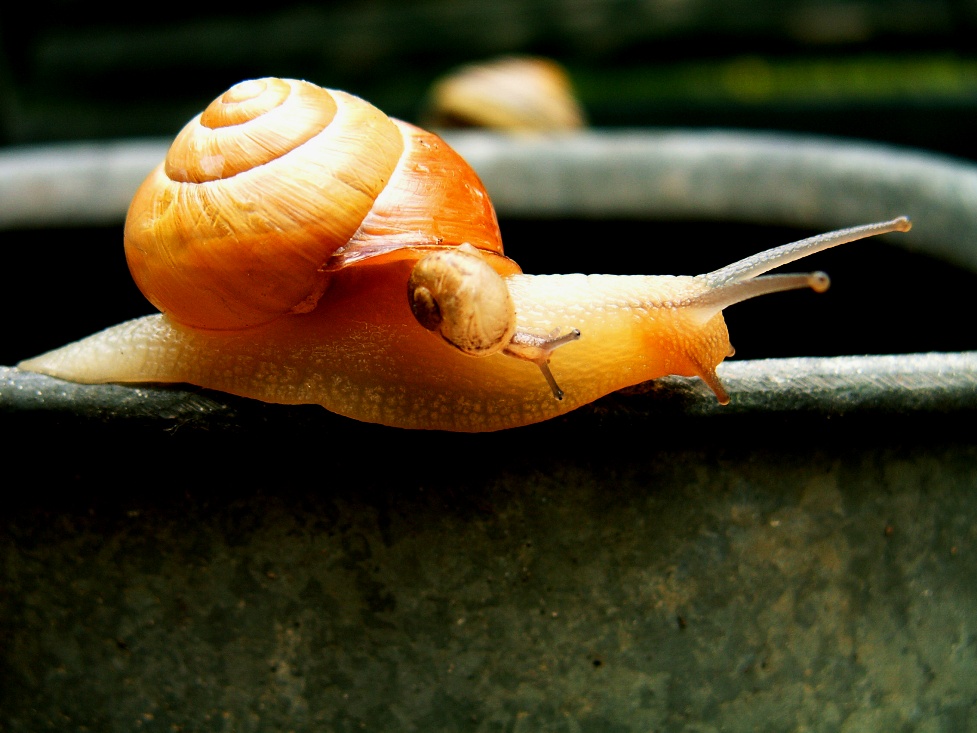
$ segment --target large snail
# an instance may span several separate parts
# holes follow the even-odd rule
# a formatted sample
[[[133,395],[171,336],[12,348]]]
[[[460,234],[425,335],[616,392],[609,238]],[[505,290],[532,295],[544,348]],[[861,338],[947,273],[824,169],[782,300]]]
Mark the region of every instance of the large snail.
[[[722,312],[726,306],[766,293],[809,287],[821,292],[829,285],[824,273],[761,276],[777,266],[854,239],[911,227],[906,217],[834,232],[778,247],[701,276],[526,275],[504,255],[493,207],[471,168],[437,136],[388,117],[358,98],[300,81],[269,78],[235,84],[181,131],[162,163],[136,191],[125,225],[125,250],[135,282],[162,314],[130,321],[20,364],[20,368],[79,382],[184,382],[277,403],[315,403],[352,418],[395,426],[484,432],[543,421],[621,388],[668,374],[701,377],[723,404],[729,399],[714,370],[732,352]]]

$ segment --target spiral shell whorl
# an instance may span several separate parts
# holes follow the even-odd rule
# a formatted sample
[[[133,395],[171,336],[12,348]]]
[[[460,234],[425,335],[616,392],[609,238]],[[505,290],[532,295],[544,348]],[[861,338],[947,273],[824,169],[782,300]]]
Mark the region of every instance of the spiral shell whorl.
[[[325,89],[306,83],[296,84],[294,88],[285,80],[272,78],[250,80],[237,84],[212,102],[204,111],[185,126],[172,145],[166,159],[166,174],[174,181],[199,183],[231,177],[241,172],[270,162],[303,144],[326,128],[336,115],[337,104]]]

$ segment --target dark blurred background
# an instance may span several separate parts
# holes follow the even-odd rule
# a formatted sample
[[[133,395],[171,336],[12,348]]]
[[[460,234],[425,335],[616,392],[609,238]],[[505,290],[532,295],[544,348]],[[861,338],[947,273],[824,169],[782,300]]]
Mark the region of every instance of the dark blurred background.
[[[458,65],[511,53],[546,55],[568,69],[592,125],[600,127],[664,127],[775,130],[871,140],[977,159],[977,52],[977,3],[972,0],[425,0],[349,0],[324,3],[279,2],[264,10],[241,11],[218,4],[200,4],[190,13],[160,4],[118,12],[92,3],[52,2],[5,4],[0,11],[0,146],[94,139],[171,136],[215,96],[240,79],[265,75],[294,76],[359,94],[394,116],[416,121],[432,81]],[[821,258],[815,265],[837,276],[828,295],[785,295],[802,324],[771,339],[762,329],[754,335],[734,321],[762,322],[772,311],[762,303],[741,305],[726,314],[741,357],[815,354],[882,353],[973,348],[969,334],[956,328],[906,327],[913,314],[884,309],[880,302],[905,300],[893,285],[914,273],[914,297],[942,299],[952,312],[968,311],[975,275],[871,243]],[[127,279],[119,226],[73,230],[3,232],[7,261],[2,283],[7,338],[0,360],[4,365],[151,309]],[[502,220],[507,249],[528,272],[584,271],[693,273],[809,233],[739,224],[627,222],[611,230],[606,222],[570,222],[562,231],[549,222]],[[613,242],[649,239],[683,244],[657,249],[654,262],[639,262]],[[606,243],[597,262],[588,248],[571,248],[558,254],[528,246],[541,240],[565,243],[571,238]],[[830,324],[851,321],[864,324],[843,337]],[[699,258],[708,242],[723,241],[723,251]],[[869,307],[863,320],[850,318]]]
[[[323,3],[278,2],[264,10],[232,10],[219,4],[197,4],[188,15],[161,5],[118,12],[92,3],[56,2],[5,4],[0,14],[0,143],[13,144],[88,138],[170,135],[220,91],[243,78],[266,75],[293,76],[360,94],[394,116],[413,119],[432,80],[459,64],[512,52],[548,55],[567,66],[594,125],[658,125],[750,127],[861,136],[973,156],[977,81],[974,35],[977,30],[977,4],[971,0],[475,0],[350,0]]]

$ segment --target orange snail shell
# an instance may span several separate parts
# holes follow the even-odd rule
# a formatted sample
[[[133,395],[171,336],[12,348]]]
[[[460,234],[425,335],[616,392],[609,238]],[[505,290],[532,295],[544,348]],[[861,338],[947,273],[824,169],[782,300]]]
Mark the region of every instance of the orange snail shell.
[[[518,265],[504,257],[495,211],[475,172],[437,136],[388,116],[358,97],[296,80],[268,78],[240,82],[216,99],[178,134],[165,160],[140,186],[131,204],[125,227],[126,256],[137,286],[158,309],[183,325],[213,329],[239,329],[266,323],[288,313],[313,311],[336,271],[358,262],[415,259],[434,247],[471,243],[485,252],[490,264],[502,275],[520,272]]]

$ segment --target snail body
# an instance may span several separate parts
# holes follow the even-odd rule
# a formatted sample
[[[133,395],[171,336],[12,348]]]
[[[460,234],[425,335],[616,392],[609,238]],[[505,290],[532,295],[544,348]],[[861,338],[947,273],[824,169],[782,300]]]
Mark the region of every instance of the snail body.
[[[79,382],[184,382],[276,403],[313,403],[356,419],[402,427],[470,431],[494,430],[548,420],[618,389],[668,374],[702,378],[724,404],[729,399],[714,370],[732,351],[721,311],[727,306],[763,293],[807,287],[824,290],[828,280],[822,273],[760,276],[770,269],[828,247],[874,234],[910,228],[906,218],[834,232],[780,247],[701,276],[526,275],[504,255],[493,208],[473,171],[439,138],[407,124],[390,120],[358,98],[292,80],[260,79],[235,85],[181,132],[163,164],[149,176],[135,196],[126,222],[126,252],[135,281],[162,313],[127,322],[20,364],[20,368]],[[260,142],[260,164],[245,164],[237,132]],[[305,154],[325,155],[327,163],[308,161]],[[360,133],[368,136],[362,153],[358,151]]]
[[[676,353],[646,347],[663,333],[687,331],[689,317],[680,311],[665,310],[656,324],[648,325],[631,318],[607,318],[607,312],[617,309],[622,291],[640,295],[636,276],[512,276],[508,279],[517,309],[528,322],[563,323],[570,311],[584,336],[572,345],[577,358],[561,360],[554,368],[565,397],[558,401],[532,364],[500,354],[475,359],[421,331],[406,307],[404,293],[385,286],[384,280],[351,268],[349,275],[334,279],[329,307],[244,330],[219,331],[186,327],[161,314],[126,322],[20,366],[81,382],[185,382],[277,403],[318,403],[335,412],[366,421],[401,426],[466,431],[493,430],[552,418],[625,386],[668,373],[697,374],[695,366],[680,363]],[[725,328],[721,316],[708,325],[706,339],[718,362],[726,355]],[[368,333],[355,306],[366,296],[387,317],[372,319]],[[606,370],[607,358],[617,358],[619,369]],[[406,282],[410,268],[401,267],[401,279]]]

